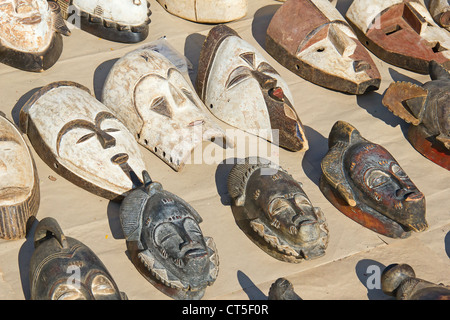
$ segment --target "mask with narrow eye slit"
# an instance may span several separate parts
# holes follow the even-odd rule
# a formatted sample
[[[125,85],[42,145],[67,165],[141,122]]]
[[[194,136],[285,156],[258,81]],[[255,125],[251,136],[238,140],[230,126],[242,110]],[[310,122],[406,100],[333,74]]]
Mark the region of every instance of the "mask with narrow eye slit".
[[[34,94],[21,110],[20,119],[21,130],[26,133],[39,156],[56,172],[70,181],[83,188],[100,196],[110,199],[119,199],[132,189],[142,184],[139,178],[145,167],[139,147],[134,138],[123,124],[116,117],[112,112],[92,96],[87,88],[72,82],[57,82],[44,87]]]

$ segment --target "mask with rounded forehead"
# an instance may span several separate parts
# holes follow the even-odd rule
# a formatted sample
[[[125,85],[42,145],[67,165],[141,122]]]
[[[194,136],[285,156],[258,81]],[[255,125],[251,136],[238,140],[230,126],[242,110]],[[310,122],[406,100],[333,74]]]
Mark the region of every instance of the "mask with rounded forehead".
[[[321,190],[330,202],[346,215],[366,227],[386,236],[403,238],[409,236],[410,231],[420,232],[427,228],[427,223],[425,219],[425,197],[417,188],[388,151],[381,146],[370,142],[360,136],[359,132],[349,124],[339,120],[333,127],[330,133],[329,144],[330,149],[322,161],[322,175],[320,185]]]
[[[352,94],[361,94],[378,89],[381,81],[381,76],[370,55],[358,40],[352,29],[339,12],[329,1],[317,0],[291,0],[284,3],[277,11],[271,21],[267,30],[266,43],[266,50],[281,64],[299,76],[318,85],[331,89]]]
[[[132,256],[132,261],[145,278],[165,294],[176,299],[200,299],[204,294],[206,287],[213,284],[217,277],[219,263],[213,238],[203,236],[199,225],[202,221],[200,215],[184,200],[162,188],[161,184],[152,181],[145,171],[144,176],[144,185],[130,193],[123,201],[120,210],[120,217],[124,234],[127,240],[127,246]]]
[[[88,89],[78,84],[71,82],[51,83],[34,94],[21,110],[20,117],[20,124],[22,131],[26,133],[39,156],[56,172],[70,181],[83,188],[100,196],[110,199],[119,200],[133,188],[142,184],[138,177],[146,168],[138,145],[125,126],[103,105],[90,94]]]
[[[232,29],[224,25],[220,25],[211,29],[203,45],[200,56],[196,87],[199,96],[212,113],[220,120],[232,126],[265,139],[292,151],[305,151],[309,148],[302,124],[292,104],[293,98],[286,83],[279,74],[264,58],[256,49],[246,42]],[[277,136],[273,132],[277,130]]]
[[[119,291],[117,285],[100,259],[86,245],[75,239],[65,236],[57,221],[53,218],[47,217],[40,221],[35,231],[34,242],[35,249],[30,261],[30,288],[32,300],[127,300],[126,294]]]
[[[433,60],[430,64],[430,75],[432,80],[425,83],[421,86],[411,83],[403,82],[396,82],[391,84],[385,93],[383,99],[383,104],[392,112],[410,124],[408,132],[408,139],[417,151],[435,163],[450,171],[450,73],[444,68]]]
[[[233,212],[238,223],[243,231],[262,249],[270,255],[280,260],[297,263],[305,259],[309,260],[324,255],[328,242],[328,232],[324,216],[321,209],[313,206],[299,183],[293,179],[291,175],[275,164],[259,158],[247,158],[244,163],[237,163],[230,172],[228,180],[228,191],[233,201]]]
[[[65,25],[60,14],[60,9],[56,2],[43,0],[0,0],[0,38],[1,42],[0,51],[2,52],[0,61],[13,67],[28,71],[39,72],[47,69],[54,65],[61,55],[63,44],[61,34],[68,36],[71,33]]]
[[[24,238],[27,232],[27,228],[34,219],[38,211],[40,200],[40,191],[38,174],[32,156],[26,143],[19,131],[15,126],[0,113],[0,227],[0,238],[10,240]]]
[[[447,31],[437,25],[424,5],[421,1],[397,0],[376,0],[369,3],[362,0],[355,0],[348,9],[346,17],[362,42],[375,54],[382,60],[405,69],[424,74],[428,73],[428,66],[430,61],[434,60],[450,68],[450,38]]]
[[[163,50],[162,46],[150,44],[129,53],[117,61],[109,73],[103,89],[102,101],[107,106],[122,120],[136,138],[139,143],[159,157],[172,168],[177,171],[181,170],[189,159],[193,149],[204,141],[208,141],[214,138],[221,138],[227,142],[225,133],[219,126],[215,124],[202,103],[183,74],[174,63],[159,52]],[[220,139],[215,139],[218,144]]]

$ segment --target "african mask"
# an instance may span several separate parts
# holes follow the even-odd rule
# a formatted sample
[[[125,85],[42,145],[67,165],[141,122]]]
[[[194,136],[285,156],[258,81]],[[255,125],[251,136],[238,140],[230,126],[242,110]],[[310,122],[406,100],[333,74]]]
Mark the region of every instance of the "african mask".
[[[415,149],[427,158],[450,171],[450,74],[440,65],[433,61],[430,64],[430,74],[432,80],[420,86],[411,83],[403,82],[398,82],[392,83],[386,92],[383,98],[383,104],[396,115],[411,124],[408,131],[408,139]]]
[[[446,28],[449,32],[450,30],[450,4],[449,0],[430,0],[429,5],[429,10],[434,19],[441,27]]]
[[[142,41],[146,39],[148,35],[148,25],[150,21],[149,17],[151,13],[150,8],[150,3],[146,0],[55,0],[61,6],[64,19],[85,31],[101,38],[113,41],[127,43],[134,43]]]
[[[107,199],[118,200],[135,187],[141,185],[139,177],[146,168],[138,145],[125,126],[115,117],[113,113],[92,96],[87,88],[72,82],[57,82],[47,85],[36,92],[24,106],[20,113],[20,128],[28,137],[39,156],[57,173],[82,188]]]
[[[302,188],[302,184],[294,180],[292,176],[279,166],[262,158],[246,158],[244,162],[235,164],[228,177],[228,192],[232,200],[232,208],[237,224],[250,239],[264,251],[278,260],[295,263],[316,258],[324,255],[328,242],[328,231],[324,215],[320,208],[313,206]]]
[[[397,0],[381,0],[371,1],[369,5],[367,1],[355,0],[349,8],[346,15],[348,21],[353,27],[361,42],[377,56],[381,59],[393,65],[416,72],[424,74],[428,73],[428,66],[430,61],[435,60],[448,68],[450,64],[449,60],[450,56],[450,36],[448,32],[437,25],[424,5],[420,1]]]
[[[381,81],[381,76],[370,55],[358,40],[352,29],[338,11],[329,1],[321,0],[288,0],[277,11],[273,17],[267,30],[266,41],[266,50],[281,64],[299,76],[315,84],[331,89],[352,94],[363,94],[369,91],[378,89]]]
[[[320,189],[330,202],[345,215],[366,227],[381,234],[394,238],[404,238],[409,236],[411,231],[422,232],[428,227],[425,218],[425,197],[417,188],[390,153],[386,149],[363,138],[355,128],[346,122],[337,121],[329,134],[329,151],[321,162],[322,174],[320,184]]]
[[[160,183],[152,181],[147,172],[144,172],[144,185],[131,192],[123,201],[120,208],[120,218],[128,249],[135,266],[148,281],[165,294],[175,299],[201,299],[207,286],[213,284],[217,277],[219,261],[214,242],[212,238],[203,236],[199,225],[202,221],[201,217],[187,202],[175,195],[163,189]]]
[[[395,297],[399,300],[450,300],[450,286],[446,286],[443,284],[436,284],[417,278],[413,269],[409,264],[392,264],[385,268],[382,273],[381,280],[382,291],[386,294]]]
[[[26,143],[18,129],[0,113],[0,227],[0,239],[14,240],[26,237],[28,228],[34,220],[39,208],[40,198],[39,177],[31,153]]]
[[[127,54],[116,62],[112,68],[104,84],[102,102],[118,116],[136,138],[139,143],[159,157],[172,168],[176,171],[180,171],[189,159],[194,148],[203,142],[215,139],[216,143],[219,144],[219,138],[225,141],[226,147],[233,144],[227,141],[224,131],[214,122],[183,73],[178,68],[178,64],[174,64],[164,55],[160,53],[164,48],[158,43],[143,46]]]
[[[73,238],[65,236],[59,224],[54,218],[46,217],[39,222],[34,235],[34,243],[35,249],[30,261],[30,282],[31,300],[127,300],[126,294],[119,291],[117,285],[103,263],[93,251],[84,244]]]
[[[38,0],[0,0],[0,62],[25,71],[40,72],[48,69],[54,65],[59,58],[62,52],[63,46],[62,34],[68,36],[70,32],[62,20],[59,7],[54,1]]]
[[[221,23],[228,22],[239,19],[245,16],[247,12],[248,0],[172,0],[157,0],[169,13],[191,21],[202,23]]]
[[[232,126],[278,144],[282,147],[294,151],[305,151],[309,148],[302,124],[292,104],[293,98],[286,83],[279,74],[264,58],[256,49],[239,37],[235,31],[224,25],[220,25],[211,29],[204,43],[200,56],[196,87],[198,93],[201,99],[213,114],[222,121]],[[278,132],[274,139],[274,129]]]
[[[268,300],[302,300],[297,294],[294,290],[292,283],[288,280],[284,278],[279,278],[271,285],[268,296]]]

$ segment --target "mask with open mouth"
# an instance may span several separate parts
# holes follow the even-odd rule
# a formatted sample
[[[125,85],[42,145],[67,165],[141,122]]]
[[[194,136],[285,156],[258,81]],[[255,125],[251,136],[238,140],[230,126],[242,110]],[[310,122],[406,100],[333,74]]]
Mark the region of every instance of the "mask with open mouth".
[[[144,172],[144,185],[131,192],[123,201],[120,208],[120,218],[128,249],[135,266],[148,281],[165,294],[175,299],[201,299],[205,293],[206,287],[213,284],[217,278],[219,262],[213,238],[204,237],[199,225],[202,221],[201,217],[187,202],[175,195],[163,189],[161,183],[153,182],[147,172]]]
[[[0,62],[25,71],[40,72],[48,69],[56,63],[62,53],[63,47],[63,42],[61,34],[66,36],[70,35],[70,31],[65,25],[62,19],[59,6],[54,1],[38,0],[0,0]]]
[[[56,172],[75,184],[93,193],[108,199],[120,200],[125,194],[142,183],[139,177],[146,168],[139,147],[134,138],[123,124],[114,115],[111,111],[92,96],[87,88],[72,82],[57,82],[47,85],[36,92],[24,106],[20,113],[20,129],[27,134],[31,143],[40,157]]]
[[[417,188],[389,152],[381,146],[364,139],[354,127],[344,121],[337,121],[329,134],[329,150],[322,161],[322,174],[320,182],[320,189],[331,203],[344,214],[364,226],[381,234],[394,238],[404,238],[409,236],[412,231],[420,232],[426,230],[428,226],[425,217],[425,197]]]
[[[448,31],[438,26],[423,3],[419,1],[399,0],[381,0],[371,1],[369,5],[367,1],[355,0],[349,8],[345,16],[354,29],[361,42],[379,58],[393,65],[419,73],[425,74],[429,73],[429,62],[434,60],[450,69],[450,39]]]

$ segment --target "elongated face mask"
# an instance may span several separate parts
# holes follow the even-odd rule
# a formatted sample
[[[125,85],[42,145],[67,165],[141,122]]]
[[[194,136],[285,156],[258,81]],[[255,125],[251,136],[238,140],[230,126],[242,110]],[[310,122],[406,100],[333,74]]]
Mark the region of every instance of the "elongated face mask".
[[[439,27],[433,19],[425,6],[420,1],[388,0],[382,0],[372,1],[369,6],[366,1],[357,0],[352,3],[347,12],[347,18],[362,42],[375,54],[381,59],[391,64],[416,72],[425,74],[429,72],[429,62],[434,60],[448,68],[450,67],[450,38],[447,31]]]
[[[293,179],[287,172],[274,164],[262,161],[261,159],[247,158],[244,164],[236,164],[230,173],[228,180],[228,191],[233,200],[234,207],[243,211],[238,223],[247,235],[265,251],[272,256],[280,260],[297,263],[305,259],[312,259],[324,255],[328,240],[328,232],[324,216],[320,208],[314,207],[298,182]]]
[[[378,89],[381,79],[378,69],[368,53],[359,41],[351,28],[334,6],[327,1],[315,0],[290,0],[283,4],[274,15],[267,30],[266,49],[278,62],[293,72],[307,80],[327,88],[352,94],[363,94],[369,91]]]
[[[32,300],[127,300],[126,294],[119,291],[117,285],[100,259],[86,245],[75,239],[65,236],[57,221],[53,218],[48,217],[41,220],[36,229],[34,239],[35,250],[30,261],[30,288]]]
[[[17,128],[8,120],[0,114],[0,222],[0,238],[10,240],[24,238],[27,232],[27,224],[32,217],[36,216],[39,207],[40,199],[39,180],[32,156],[25,142]]]
[[[87,89],[77,84],[68,82],[49,84],[37,92],[27,103],[21,111],[20,120],[22,131],[26,132],[36,151],[44,161],[58,173],[82,188],[109,199],[119,198],[141,183],[139,177],[145,167],[139,147],[127,129],[115,116],[112,112],[94,98]]]
[[[330,149],[322,161],[322,168],[323,174],[320,186],[321,190],[330,201],[334,205],[346,215],[363,225],[382,234],[392,237],[408,237],[411,231],[421,232],[427,228],[427,223],[425,219],[425,196],[420,192],[390,153],[381,146],[370,142],[361,137],[358,131],[348,123],[338,121],[333,127],[330,133]]]

